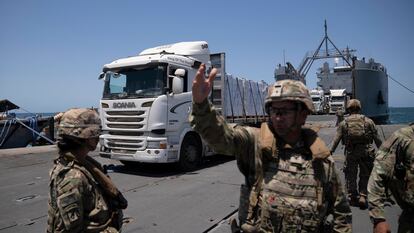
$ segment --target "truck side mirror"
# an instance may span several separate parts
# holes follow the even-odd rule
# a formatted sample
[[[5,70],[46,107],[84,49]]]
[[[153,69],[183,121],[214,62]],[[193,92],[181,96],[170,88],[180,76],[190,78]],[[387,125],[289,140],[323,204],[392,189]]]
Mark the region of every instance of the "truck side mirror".
[[[174,73],[175,76],[180,77],[184,77],[186,72],[185,69],[176,69]]]
[[[98,80],[100,80],[104,78],[105,77],[105,73],[104,72],[100,73],[100,74],[98,78]]]
[[[102,72],[99,76],[98,80],[99,78],[99,80],[103,79],[106,83],[106,81],[109,81],[110,77],[110,73]]]
[[[173,78],[172,83],[172,93],[175,94],[179,94],[183,92],[184,86],[184,77],[186,73],[186,70],[184,69],[178,68],[180,69],[176,69],[174,73],[174,76],[170,76]]]
[[[183,92],[183,87],[184,81],[183,83],[183,78],[179,77],[173,76],[172,85],[172,93],[175,94],[179,94]]]

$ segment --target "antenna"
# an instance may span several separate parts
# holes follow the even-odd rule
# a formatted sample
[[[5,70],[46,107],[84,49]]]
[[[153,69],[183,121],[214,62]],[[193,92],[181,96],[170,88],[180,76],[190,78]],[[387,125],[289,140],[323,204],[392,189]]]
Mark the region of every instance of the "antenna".
[[[324,36],[325,44],[325,49],[326,47],[325,54],[327,56],[329,56],[328,51],[328,43],[327,28],[327,23],[326,18],[324,22],[325,34],[325,38]]]

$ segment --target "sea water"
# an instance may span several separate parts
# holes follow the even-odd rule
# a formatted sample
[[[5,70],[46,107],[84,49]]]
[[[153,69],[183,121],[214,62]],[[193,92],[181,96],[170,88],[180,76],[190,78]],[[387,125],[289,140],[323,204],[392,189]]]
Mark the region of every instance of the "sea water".
[[[408,124],[412,122],[414,122],[414,107],[390,107],[389,110],[390,113],[389,118],[389,124]],[[57,113],[50,112],[48,113],[16,113],[17,118],[24,118],[33,116],[37,114],[37,115],[45,117],[52,116],[56,115]]]
[[[414,121],[414,107],[404,107],[406,108],[400,107],[390,107],[389,110],[390,113],[389,118],[389,123],[392,124],[406,124],[413,123]]]

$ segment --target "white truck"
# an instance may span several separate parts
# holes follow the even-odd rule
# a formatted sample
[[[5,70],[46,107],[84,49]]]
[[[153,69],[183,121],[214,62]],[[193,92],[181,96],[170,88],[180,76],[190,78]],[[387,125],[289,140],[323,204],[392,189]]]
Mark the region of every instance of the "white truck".
[[[315,114],[325,114],[329,112],[328,99],[326,95],[325,97],[324,91],[321,89],[312,89],[310,92],[311,97],[315,108]]]
[[[329,113],[331,114],[335,114],[338,110],[342,109],[345,113],[347,103],[349,99],[349,97],[347,94],[346,89],[332,89],[330,90],[329,105]]]
[[[99,109],[102,125],[102,133],[100,137],[100,156],[117,160],[125,164],[133,162],[156,163],[178,163],[183,170],[192,170],[196,168],[203,157],[214,154],[206,145],[200,136],[192,130],[189,120],[192,104],[191,84],[200,64],[205,63],[209,71],[213,66],[219,70],[212,89],[212,93],[209,98],[218,111],[228,122],[252,124],[258,124],[265,120],[264,98],[267,92],[267,85],[264,81],[256,82],[234,77],[225,72],[225,53],[210,54],[207,42],[203,41],[184,42],[156,47],[144,50],[139,55],[116,60],[104,66],[100,78],[104,80],[104,90]]]

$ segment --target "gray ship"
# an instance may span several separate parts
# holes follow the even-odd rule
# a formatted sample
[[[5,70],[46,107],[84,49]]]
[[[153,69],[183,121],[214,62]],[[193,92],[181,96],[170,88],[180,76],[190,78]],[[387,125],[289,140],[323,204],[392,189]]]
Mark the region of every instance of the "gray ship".
[[[284,65],[278,64],[278,65],[275,70],[274,75],[276,81],[288,79],[291,79],[303,82],[305,85],[306,83],[306,81],[304,76],[301,76],[290,62],[286,62],[286,65]]]
[[[328,37],[327,32],[327,27],[325,21],[325,35],[322,41],[314,52],[308,52],[302,61],[297,70],[288,62],[286,66],[278,65],[275,70],[275,77],[276,81],[286,79],[292,79],[301,81],[305,83],[305,78],[312,65],[315,60],[324,59],[335,59],[335,63],[331,69],[328,62],[324,62],[322,67],[318,69],[317,76],[317,86],[324,91],[325,95],[329,95],[331,89],[345,89],[349,98],[355,98],[361,101],[363,114],[373,119],[376,123],[383,124],[388,122],[389,111],[388,104],[388,77],[386,68],[381,63],[375,62],[373,58],[366,61],[365,58],[359,59],[354,55],[355,50],[347,48],[339,50]],[[340,59],[342,59],[342,65],[338,65]],[[326,49],[321,49],[324,44]],[[330,50],[328,44],[332,47]]]
[[[346,89],[348,95],[361,101],[362,107],[362,113],[372,119],[377,123],[388,123],[389,108],[388,110],[388,77],[386,69],[382,64],[375,62],[372,58],[367,61],[363,58],[360,60],[353,56],[352,66],[335,66],[331,69],[326,61],[321,69],[320,67],[317,73],[317,86],[323,89],[326,94],[332,89]]]

